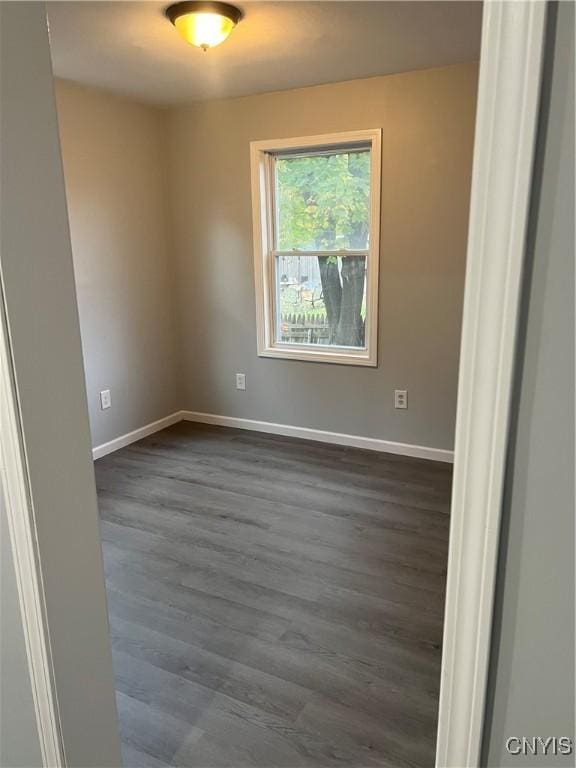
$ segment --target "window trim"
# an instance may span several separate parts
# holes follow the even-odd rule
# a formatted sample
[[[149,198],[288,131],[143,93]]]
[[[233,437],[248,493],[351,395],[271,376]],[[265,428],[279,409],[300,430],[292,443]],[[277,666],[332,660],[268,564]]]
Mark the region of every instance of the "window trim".
[[[373,129],[276,140],[254,141],[250,143],[256,309],[257,341],[258,356],[265,357],[377,367],[378,314],[381,198],[381,128]],[[346,253],[367,253],[367,275],[365,348],[326,347],[274,341],[274,318],[275,306],[274,261],[275,257],[273,231],[274,222],[273,181],[273,155],[289,151],[319,149],[347,149],[360,144],[370,146],[370,241],[368,250],[350,250]],[[294,251],[289,253],[313,255],[317,252]]]

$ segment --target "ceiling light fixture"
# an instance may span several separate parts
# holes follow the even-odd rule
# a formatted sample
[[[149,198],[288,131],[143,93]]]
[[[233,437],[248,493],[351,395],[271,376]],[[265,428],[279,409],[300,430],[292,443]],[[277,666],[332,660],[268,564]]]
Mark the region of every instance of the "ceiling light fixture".
[[[204,50],[218,45],[225,40],[242,17],[242,12],[236,7],[224,2],[217,2],[195,0],[188,2],[180,2],[166,7],[165,14],[187,42]]]

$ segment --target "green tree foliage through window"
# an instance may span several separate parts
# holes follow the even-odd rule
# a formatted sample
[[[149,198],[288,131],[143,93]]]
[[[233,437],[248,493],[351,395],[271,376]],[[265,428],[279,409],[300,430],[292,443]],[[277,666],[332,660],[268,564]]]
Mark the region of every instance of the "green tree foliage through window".
[[[366,260],[365,254],[353,254],[354,250],[367,250],[369,241],[370,174],[370,150],[344,151],[295,157],[280,157],[276,159],[276,246],[279,251],[323,251],[350,250],[350,255],[340,258],[334,255],[317,256],[322,294],[329,330],[328,345],[363,347],[365,338],[364,311]]]
[[[302,249],[306,250],[368,249],[370,183],[370,152],[367,150],[276,159],[277,239],[277,249],[282,250]]]

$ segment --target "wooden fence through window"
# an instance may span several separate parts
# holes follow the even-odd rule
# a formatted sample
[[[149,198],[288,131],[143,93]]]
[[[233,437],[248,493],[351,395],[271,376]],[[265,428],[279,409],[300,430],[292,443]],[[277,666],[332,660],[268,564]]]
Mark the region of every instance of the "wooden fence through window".
[[[281,316],[281,341],[290,343],[329,344],[330,329],[325,314],[299,313],[283,313]]]

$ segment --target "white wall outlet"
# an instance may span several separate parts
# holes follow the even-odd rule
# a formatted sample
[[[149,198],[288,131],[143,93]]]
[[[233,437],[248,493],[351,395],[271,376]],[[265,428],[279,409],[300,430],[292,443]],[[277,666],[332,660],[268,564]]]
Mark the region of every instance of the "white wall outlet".
[[[246,375],[243,373],[236,373],[236,389],[239,390],[246,390]]]
[[[100,399],[101,409],[104,410],[111,408],[111,393],[109,389],[100,392]]]
[[[408,409],[408,401],[407,390],[394,390],[394,407],[397,409]]]

